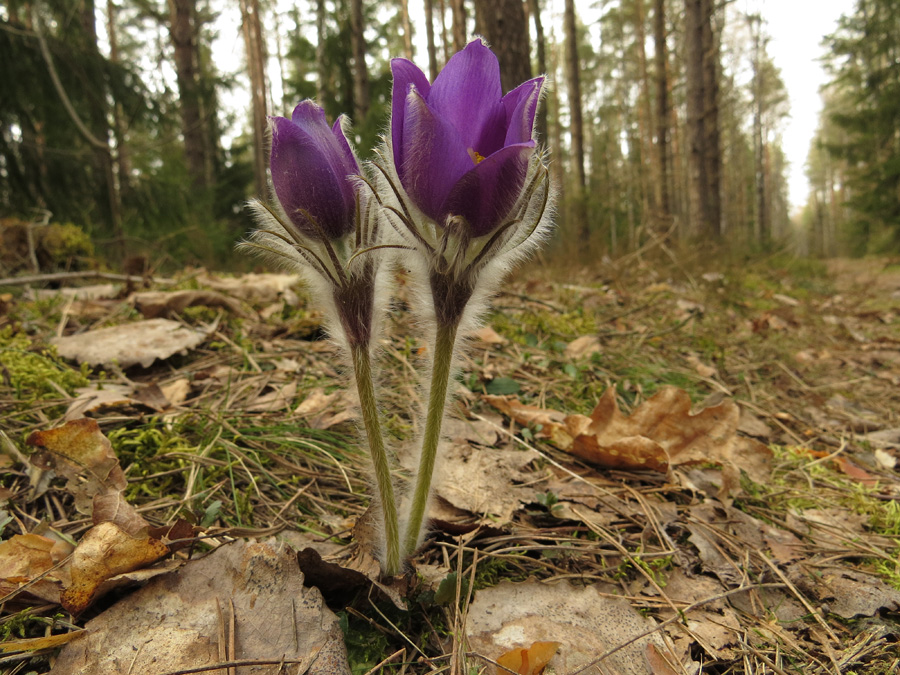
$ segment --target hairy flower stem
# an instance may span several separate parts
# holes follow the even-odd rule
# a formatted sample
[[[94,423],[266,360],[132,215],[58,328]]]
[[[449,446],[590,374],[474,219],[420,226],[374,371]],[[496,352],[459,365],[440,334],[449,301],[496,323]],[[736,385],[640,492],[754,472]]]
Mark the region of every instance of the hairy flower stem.
[[[372,376],[370,352],[366,345],[352,345],[350,349],[365,430],[368,437],[370,453],[372,458],[376,480],[377,497],[380,502],[384,523],[385,556],[383,566],[383,572],[390,577],[401,572],[401,564],[399,546],[400,541],[397,510],[389,464],[382,433]]]
[[[404,540],[404,557],[412,555],[417,547],[428,501],[446,403],[448,385],[452,368],[453,354],[458,326],[458,322],[451,322],[450,325],[439,325],[437,329],[432,368],[428,408],[415,489],[406,526]]]

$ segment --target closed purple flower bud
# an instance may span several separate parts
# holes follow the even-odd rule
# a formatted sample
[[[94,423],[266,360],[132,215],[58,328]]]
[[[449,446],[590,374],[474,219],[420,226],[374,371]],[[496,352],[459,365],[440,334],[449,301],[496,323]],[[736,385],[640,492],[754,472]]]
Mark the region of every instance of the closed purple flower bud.
[[[526,82],[504,96],[501,89],[499,63],[494,53],[478,39],[452,57],[432,84],[418,67],[406,59],[396,58],[391,63],[393,78],[391,136],[394,164],[402,186],[411,199],[424,214],[442,226],[453,216],[464,218],[475,238],[490,233],[505,222],[522,192],[534,148],[533,127],[543,76]]]
[[[341,127],[340,119],[329,129],[323,109],[310,100],[304,100],[295,107],[291,120],[281,117],[270,117],[272,127],[271,174],[276,196],[293,225],[306,236],[316,239],[338,239],[353,231],[356,211],[356,186],[350,177],[360,174],[360,168]]]

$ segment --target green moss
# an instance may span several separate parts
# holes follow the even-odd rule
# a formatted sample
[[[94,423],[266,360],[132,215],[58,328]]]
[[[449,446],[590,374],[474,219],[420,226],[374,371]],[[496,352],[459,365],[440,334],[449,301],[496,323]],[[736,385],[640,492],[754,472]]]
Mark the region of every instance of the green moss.
[[[55,347],[49,346],[45,347],[37,345],[25,333],[13,332],[12,327],[8,326],[0,330],[0,381],[13,389],[15,398],[23,404],[29,404],[39,400],[49,400],[61,398],[61,390],[72,396],[77,387],[87,386],[89,367],[84,363],[80,370],[73,369],[58,356]]]

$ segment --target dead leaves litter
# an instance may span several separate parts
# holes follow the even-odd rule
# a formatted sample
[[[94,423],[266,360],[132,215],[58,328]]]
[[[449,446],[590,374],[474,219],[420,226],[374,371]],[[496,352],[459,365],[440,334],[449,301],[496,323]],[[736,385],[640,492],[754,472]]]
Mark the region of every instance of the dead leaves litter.
[[[299,671],[314,675],[349,675],[350,671],[337,617],[326,607],[318,590],[304,587],[296,556],[288,546],[238,541],[157,578],[87,623],[84,635],[64,647],[53,670],[54,675],[73,675],[89,672],[93,675],[119,675],[125,672],[140,673],[172,672],[205,666],[214,671],[217,663],[245,660],[264,661],[240,671],[266,675],[284,672],[278,662],[300,665]]]
[[[605,391],[590,417],[578,414],[564,415],[556,411],[538,409],[504,397],[485,396],[484,400],[519,423],[532,429],[536,436],[546,439],[558,448],[604,468],[666,472],[670,467],[693,464],[716,463],[722,467],[722,493],[726,494],[739,486],[740,470],[745,471],[755,482],[763,482],[769,476],[772,453],[764,444],[737,435],[740,418],[740,407],[728,399],[692,414],[690,397],[684,390],[668,386],[662,388],[627,416],[619,410],[614,387]]]
[[[164,360],[175,354],[188,352],[206,340],[212,329],[197,330],[168,319],[157,318],[88,331],[74,335],[51,339],[62,357],[96,366],[128,368],[137,365],[147,369],[157,359]]]

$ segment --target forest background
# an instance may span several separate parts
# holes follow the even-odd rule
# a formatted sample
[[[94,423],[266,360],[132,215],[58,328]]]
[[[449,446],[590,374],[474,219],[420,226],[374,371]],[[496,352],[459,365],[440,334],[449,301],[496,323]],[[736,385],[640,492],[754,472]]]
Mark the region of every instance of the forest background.
[[[550,149],[560,200],[558,252],[624,253],[656,239],[723,241],[746,252],[787,245],[799,253],[821,256],[897,251],[900,241],[900,1],[861,0],[824,41],[830,82],[823,90],[824,108],[808,160],[809,198],[803,211],[791,214],[781,133],[790,110],[778,67],[768,55],[765,17],[713,0],[620,0],[576,7],[574,0],[565,0],[561,23],[542,0],[424,0],[422,8],[406,0],[298,0],[288,6],[268,0],[239,0],[249,93],[211,54],[222,5],[211,0],[48,0],[43,2],[7,1],[0,9],[0,205],[6,275],[25,268],[88,266],[98,250],[114,267],[134,256],[153,265],[233,265],[232,246],[249,227],[242,205],[251,196],[267,197],[266,115],[286,115],[301,98],[316,97],[331,118],[345,112],[352,118],[360,155],[368,158],[385,126],[391,85],[389,59],[397,55],[414,57],[414,33],[425,32],[428,53],[416,58],[434,77],[448,57],[474,35],[484,35],[500,57],[505,90],[539,72],[552,78],[538,124],[540,137]],[[41,232],[37,253],[28,250],[29,222],[51,223]],[[244,100],[250,114],[222,102]]]

